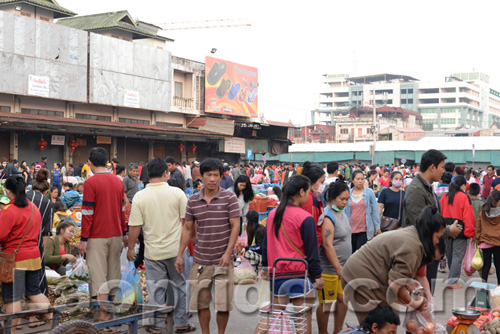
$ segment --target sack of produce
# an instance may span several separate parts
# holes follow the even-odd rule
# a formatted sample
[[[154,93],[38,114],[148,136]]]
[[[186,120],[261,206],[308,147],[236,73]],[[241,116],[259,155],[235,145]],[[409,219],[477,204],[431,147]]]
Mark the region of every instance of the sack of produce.
[[[500,308],[500,286],[498,286],[494,289],[490,290],[490,295],[492,300],[495,307],[496,308]]]
[[[463,262],[463,268],[464,272],[468,275],[472,275],[476,270],[474,269],[472,265],[472,261],[476,252],[476,247],[475,242],[471,239],[470,238],[467,248],[465,256]]]
[[[80,255],[79,255],[75,264],[70,274],[69,273],[69,278],[72,280],[78,280],[82,281],[89,282],[90,278],[90,271],[88,267],[84,258]]]
[[[237,284],[249,284],[254,283],[257,275],[251,264],[250,264],[248,260],[242,257],[241,260],[241,264],[237,267],[234,270],[234,283]]]
[[[408,309],[405,317],[404,326],[407,332],[419,334],[430,334],[435,332],[436,325],[435,324],[434,306],[432,303],[428,303],[427,307],[422,310],[417,310],[411,311]]]
[[[483,267],[483,261],[481,252],[479,248],[480,247],[478,247],[474,256],[471,262],[471,264],[474,269],[479,270]]]

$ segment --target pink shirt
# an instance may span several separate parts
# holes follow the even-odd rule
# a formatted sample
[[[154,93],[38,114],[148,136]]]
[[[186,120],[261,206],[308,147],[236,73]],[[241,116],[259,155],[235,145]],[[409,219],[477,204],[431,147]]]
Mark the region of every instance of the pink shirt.
[[[351,213],[350,218],[350,222],[352,233],[359,233],[367,231],[366,218],[366,213],[365,202],[364,198],[357,203],[351,200],[350,207]]]

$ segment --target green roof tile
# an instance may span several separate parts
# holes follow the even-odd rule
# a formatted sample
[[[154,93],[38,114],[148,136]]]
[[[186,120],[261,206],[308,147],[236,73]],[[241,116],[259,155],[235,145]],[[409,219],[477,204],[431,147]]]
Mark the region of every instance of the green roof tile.
[[[74,16],[78,14],[63,7],[58,4],[56,0],[0,0],[0,6],[7,5],[15,4],[19,4],[23,3],[46,9],[54,12],[54,18],[58,18]]]
[[[106,29],[118,29],[134,33],[134,38],[152,38],[164,40],[169,40],[171,39],[156,35],[143,28],[137,26],[136,22],[131,17],[127,10],[111,12],[60,19],[56,23],[77,29],[89,31],[96,31]]]

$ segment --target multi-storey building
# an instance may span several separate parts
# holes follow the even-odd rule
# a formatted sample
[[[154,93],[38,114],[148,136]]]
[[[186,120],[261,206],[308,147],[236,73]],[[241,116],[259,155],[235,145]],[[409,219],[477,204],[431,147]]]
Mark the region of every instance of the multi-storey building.
[[[358,77],[350,77],[344,74],[325,74],[322,78],[323,86],[318,92],[317,108],[311,112],[311,120],[313,124],[332,124],[336,115],[345,114],[346,110],[353,106],[372,106],[374,102],[376,106],[386,106],[402,108],[419,112],[423,117],[423,128],[430,130],[434,128],[450,129],[459,127],[470,128],[488,128],[495,122],[500,121],[500,93],[490,87],[488,75],[477,72],[459,73],[451,75],[441,82],[424,82],[410,76],[403,75],[383,74]]]

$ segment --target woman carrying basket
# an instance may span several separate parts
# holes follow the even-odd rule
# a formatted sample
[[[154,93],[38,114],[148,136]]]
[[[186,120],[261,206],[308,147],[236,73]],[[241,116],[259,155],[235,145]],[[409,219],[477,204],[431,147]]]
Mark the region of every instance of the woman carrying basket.
[[[314,288],[312,282],[314,282],[317,290],[322,290],[324,284],[321,269],[315,223],[311,215],[301,208],[308,200],[311,186],[309,179],[302,175],[295,175],[289,179],[285,188],[278,208],[270,212],[266,229],[266,234],[264,239],[262,259],[264,271],[261,275],[266,276],[265,268],[269,267],[269,272],[273,272],[272,266],[277,258],[287,258],[304,259],[308,262],[309,277],[304,278],[305,268],[301,262],[281,261],[276,265],[274,285],[270,290],[274,292],[273,301],[276,309],[283,309],[290,299],[295,307],[303,306],[305,302],[308,307],[306,314],[306,333],[311,333],[311,309],[314,299]],[[267,327],[260,322],[255,333],[264,333],[267,331],[261,329]]]

